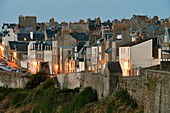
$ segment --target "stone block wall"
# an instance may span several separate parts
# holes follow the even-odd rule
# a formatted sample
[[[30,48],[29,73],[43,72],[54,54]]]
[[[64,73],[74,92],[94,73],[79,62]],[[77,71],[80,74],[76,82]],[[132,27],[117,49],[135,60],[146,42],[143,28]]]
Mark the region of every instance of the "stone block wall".
[[[145,74],[147,74],[145,90],[144,105],[144,112],[147,113],[170,113],[170,87],[169,89],[170,83],[170,72],[160,71],[154,71],[150,70]]]
[[[81,78],[80,80],[81,73],[71,73],[69,74],[59,74],[57,75],[57,79],[59,83],[58,84],[61,89],[66,88],[73,89],[79,87],[80,87],[80,82]]]
[[[61,88],[69,88],[73,89],[77,87],[86,88],[84,87],[90,86],[97,91],[98,96],[99,100],[110,95],[109,93],[114,91],[114,90],[118,88],[118,90],[122,88],[122,89],[126,89],[133,98],[136,99],[138,104],[142,106],[144,106],[144,113],[170,113],[170,87],[169,89],[170,83],[170,72],[152,70],[148,70],[141,76],[120,77],[119,76],[119,81],[118,85],[114,80],[115,75],[111,76],[106,76],[101,74],[91,73],[74,73],[57,75],[57,78]]]
[[[105,87],[104,89],[105,85],[104,80],[106,79],[103,75],[95,73],[83,73],[81,74],[81,78],[82,82],[81,80],[81,86],[82,88],[86,88],[86,87],[90,86],[97,91],[98,98],[101,99],[105,96],[104,93],[106,89]]]
[[[57,79],[59,83],[59,87],[62,88],[68,88],[73,89],[79,87],[83,89],[84,88],[90,86],[97,91],[98,97],[100,99],[104,97],[104,91],[105,93],[104,86],[105,88],[104,84],[105,86],[104,81],[104,76],[100,74],[92,73],[86,73],[80,72],[82,73],[77,73],[61,74],[57,75]]]
[[[145,77],[143,76],[131,76],[127,77],[120,77],[119,80],[118,88],[120,89],[124,89],[128,91],[128,93],[139,103],[137,104],[143,105],[144,101],[144,97],[145,85]]]
[[[1,72],[0,75],[0,87],[16,88],[24,88],[29,79],[26,77],[15,74],[14,76],[14,74],[10,74]]]
[[[170,113],[170,87],[169,89],[170,83],[170,72],[161,71],[153,70],[147,70],[145,73],[145,75],[141,76],[120,77],[119,80],[118,88],[121,89],[126,89],[133,98],[137,100],[138,104],[144,106],[144,113]]]

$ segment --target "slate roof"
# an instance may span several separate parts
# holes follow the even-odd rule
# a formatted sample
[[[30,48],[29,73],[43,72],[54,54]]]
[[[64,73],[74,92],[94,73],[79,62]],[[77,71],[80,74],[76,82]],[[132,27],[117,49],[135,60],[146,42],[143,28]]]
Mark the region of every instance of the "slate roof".
[[[10,50],[22,51],[26,51],[27,53],[28,48],[28,44],[30,43],[26,42],[21,42],[13,41],[9,41],[9,44]]]
[[[24,42],[19,42],[16,46],[16,51],[23,51],[27,52],[28,50],[28,44],[30,43]]]
[[[78,41],[88,41],[89,38],[84,34],[86,33],[70,33],[70,35]]]
[[[46,29],[46,31],[48,38],[50,38],[54,37],[55,31],[50,29]]]
[[[18,35],[17,39],[18,37],[18,41],[25,41],[24,38],[26,38],[26,41],[40,41],[44,40],[45,36],[43,33],[33,33],[33,39],[30,38],[30,33],[20,33],[16,34]]]
[[[34,27],[32,26],[25,27],[21,26],[20,27],[20,33],[29,33],[30,31],[34,31]]]
[[[119,73],[117,72],[122,73],[121,67],[119,62],[107,62],[108,69],[110,73]]]
[[[12,27],[13,28],[17,26],[18,25],[14,23],[12,24],[11,22],[10,27]]]
[[[109,53],[108,54],[112,52],[112,47],[111,47],[107,49],[106,48],[105,53]]]
[[[155,30],[155,34],[153,35],[157,36],[164,35],[165,34],[165,30],[163,29],[159,30]]]
[[[8,44],[9,42],[9,46],[10,50],[15,50],[15,45],[19,42],[15,41],[9,41]]]
[[[148,39],[143,39],[142,41],[138,42],[129,42],[125,44],[120,46],[121,47],[127,47],[136,45],[144,42],[155,38],[150,38]]]
[[[78,52],[83,48],[86,43],[87,42],[79,42],[77,45],[77,52]]]
[[[61,31],[62,30],[62,26],[58,26],[56,27],[57,31]]]

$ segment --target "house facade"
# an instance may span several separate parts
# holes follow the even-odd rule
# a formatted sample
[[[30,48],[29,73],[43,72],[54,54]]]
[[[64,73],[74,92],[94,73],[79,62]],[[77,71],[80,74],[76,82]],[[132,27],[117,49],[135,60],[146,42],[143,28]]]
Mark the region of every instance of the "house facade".
[[[139,69],[142,68],[158,65],[160,65],[161,57],[161,49],[156,47],[155,39],[152,38],[138,43],[133,42],[123,46],[119,47],[119,60],[122,70],[123,77],[124,76],[134,76],[139,75]]]
[[[46,70],[49,70],[49,73],[52,74],[52,42],[50,41],[44,41],[40,42],[34,41],[30,41],[28,49],[28,69],[32,72],[30,73],[34,73],[34,74],[39,71],[42,70],[43,65],[41,64],[46,63],[48,64],[48,69]],[[44,71],[46,71],[45,69]]]
[[[3,46],[2,51],[2,56],[6,59],[8,60],[9,59],[8,56],[9,50],[8,52],[9,48],[9,43],[7,42],[12,41],[18,41],[17,36],[13,31],[13,29],[9,29],[11,30],[9,32],[6,36],[2,37],[2,48]]]

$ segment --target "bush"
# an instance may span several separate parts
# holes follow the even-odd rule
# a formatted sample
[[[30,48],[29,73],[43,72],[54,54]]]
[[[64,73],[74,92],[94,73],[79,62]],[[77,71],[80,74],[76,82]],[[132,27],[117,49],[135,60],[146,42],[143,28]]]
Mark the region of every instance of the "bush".
[[[49,77],[45,75],[47,75],[46,72],[42,71],[38,72],[36,74],[32,75],[29,81],[29,83],[28,81],[25,88],[28,89],[32,89],[39,85],[41,83],[45,81],[45,80]]]
[[[132,98],[126,90],[121,90],[117,92],[115,96],[119,99],[121,103],[123,103],[127,105],[129,105],[134,109],[138,107],[136,106],[138,106],[136,101]]]
[[[76,95],[74,99],[69,103],[66,104],[61,111],[61,113],[66,113],[70,112],[70,113],[74,112],[78,112],[81,108],[85,106],[85,105],[94,101],[97,101],[97,95],[96,91],[95,91],[90,87],[85,88],[82,92],[79,93],[81,94]]]
[[[126,90],[122,90],[122,89],[119,91],[115,93],[117,94],[114,94],[114,98],[111,100],[112,101],[108,103],[107,108],[107,113],[119,112],[123,112],[124,111],[128,113],[130,112],[130,113],[134,111],[138,108],[137,102],[132,98]],[[123,111],[120,111],[121,110]]]
[[[118,105],[117,107],[114,100],[112,100],[109,104],[108,102],[107,109],[107,113],[111,113],[116,112],[117,108],[118,110]]]
[[[0,87],[0,101],[2,101],[5,97],[7,95],[14,90],[10,88],[8,88]]]
[[[54,81],[50,78],[49,78],[45,80],[42,84],[43,89],[46,89],[50,87],[51,86],[55,86]]]
[[[74,93],[79,93],[80,92],[80,88],[76,87],[78,88],[74,88]]]

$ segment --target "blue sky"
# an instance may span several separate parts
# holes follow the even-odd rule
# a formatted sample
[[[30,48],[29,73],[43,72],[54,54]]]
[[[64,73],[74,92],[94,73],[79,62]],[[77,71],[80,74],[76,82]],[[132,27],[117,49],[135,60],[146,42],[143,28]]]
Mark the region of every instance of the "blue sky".
[[[113,20],[116,18],[120,19],[125,18],[131,18],[133,14],[140,14],[147,15],[152,18],[155,14],[161,18],[165,18],[170,16],[170,0],[0,0],[0,24],[2,24],[2,22],[8,22],[13,23],[13,22],[17,23],[18,21],[18,16],[20,15],[29,16],[37,16],[38,20],[38,22],[49,21],[49,19],[53,17],[56,21],[60,22],[64,21],[68,22],[73,21],[71,22],[77,21],[81,19],[87,20],[88,17],[92,18],[99,17],[104,21],[108,19]]]

